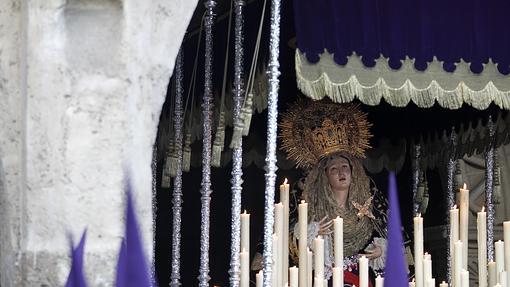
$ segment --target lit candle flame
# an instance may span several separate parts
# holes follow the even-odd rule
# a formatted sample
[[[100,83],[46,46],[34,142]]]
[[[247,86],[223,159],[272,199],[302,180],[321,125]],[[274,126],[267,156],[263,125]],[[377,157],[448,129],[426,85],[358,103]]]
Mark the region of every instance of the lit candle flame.
[[[481,212],[484,212],[485,208],[485,206],[482,206],[482,208]]]
[[[286,177],[283,184],[285,184],[283,185],[287,184],[288,181]]]
[[[457,205],[456,204],[451,208],[453,209],[457,209]]]
[[[467,188],[466,183],[463,184],[463,189],[466,190]]]

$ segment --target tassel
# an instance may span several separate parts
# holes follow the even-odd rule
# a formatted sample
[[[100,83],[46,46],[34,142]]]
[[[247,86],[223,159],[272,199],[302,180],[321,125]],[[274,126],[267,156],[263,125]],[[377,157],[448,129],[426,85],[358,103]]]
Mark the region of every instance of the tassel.
[[[221,156],[222,152],[221,150],[221,146],[217,145],[218,144],[213,144],[212,150],[211,165],[213,167],[217,167],[218,169],[221,165]]]
[[[242,133],[243,136],[248,136],[251,123],[252,114],[253,106],[253,94],[249,93],[244,107],[242,108],[242,112],[244,121],[244,125]]]
[[[224,148],[225,128],[224,126],[218,126],[218,127],[213,144],[212,150],[211,165],[211,166],[216,167],[220,167],[221,165],[221,158],[222,152]],[[221,120],[220,118],[220,122],[221,124]]]
[[[166,159],[165,164],[162,172],[162,176],[161,187],[164,188],[170,188],[171,178],[168,171],[168,157],[167,160]]]
[[[173,152],[171,156],[167,158],[168,163],[169,161],[168,169],[169,175],[171,178],[175,178],[177,174],[177,164],[178,160],[176,152]]]
[[[243,121],[240,120],[235,123],[233,132],[232,139],[230,145],[230,147],[231,149],[238,148],[241,146],[242,134],[244,126]]]
[[[188,172],[190,171],[191,157],[191,134],[189,131],[185,136],[185,144],[183,150],[183,170],[184,172]]]

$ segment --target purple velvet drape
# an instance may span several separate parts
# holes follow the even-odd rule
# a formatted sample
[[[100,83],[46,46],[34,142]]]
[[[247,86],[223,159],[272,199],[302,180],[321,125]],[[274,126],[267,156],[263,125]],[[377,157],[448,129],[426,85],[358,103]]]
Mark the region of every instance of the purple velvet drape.
[[[333,54],[336,63],[343,66],[347,61],[347,57],[354,52],[362,56],[363,63],[368,67],[375,65],[374,59],[382,55],[389,59],[391,68],[398,69],[406,56],[415,60],[415,67],[419,70],[426,70],[428,62],[432,61],[434,56],[439,60],[444,62],[443,68],[450,72],[455,71],[455,64],[462,59],[470,64],[471,70],[476,73],[483,72],[483,63],[487,63],[490,57],[496,64],[500,73],[507,75],[510,71],[510,16],[510,1],[505,0],[336,0],[294,0],[294,6],[297,46],[310,62],[317,62],[324,49]]]

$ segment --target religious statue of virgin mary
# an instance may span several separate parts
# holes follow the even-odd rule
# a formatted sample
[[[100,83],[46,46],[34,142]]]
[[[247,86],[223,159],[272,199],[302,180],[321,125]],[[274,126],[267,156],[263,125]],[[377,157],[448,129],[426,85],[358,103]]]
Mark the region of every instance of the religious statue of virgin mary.
[[[334,104],[328,100],[309,102],[300,101],[293,105],[283,117],[281,124],[282,149],[286,151],[289,159],[296,163],[296,167],[304,169],[306,175],[302,185],[302,199],[308,203],[308,224],[307,245],[311,248],[313,239],[319,235],[323,236],[325,244],[325,278],[331,277],[334,258],[332,232],[332,220],[338,216],[344,219],[344,258],[343,265],[345,286],[359,285],[358,272],[358,259],[363,255],[368,258],[372,283],[376,274],[383,273],[385,265],[387,209],[386,201],[377,189],[373,181],[367,175],[362,164],[366,149],[370,147],[369,140],[372,136],[369,131],[370,125],[366,115],[354,104]],[[291,230],[291,254],[294,260],[298,262],[297,242],[299,237],[297,223]]]

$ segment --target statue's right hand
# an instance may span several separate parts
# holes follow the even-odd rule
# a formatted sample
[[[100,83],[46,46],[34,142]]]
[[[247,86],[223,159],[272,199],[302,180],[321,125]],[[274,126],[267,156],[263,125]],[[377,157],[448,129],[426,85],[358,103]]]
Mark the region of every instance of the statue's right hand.
[[[318,235],[328,235],[332,233],[331,227],[333,223],[332,219],[328,221],[327,219],[328,219],[326,215],[324,218],[323,218],[318,222],[320,227],[319,230]]]

